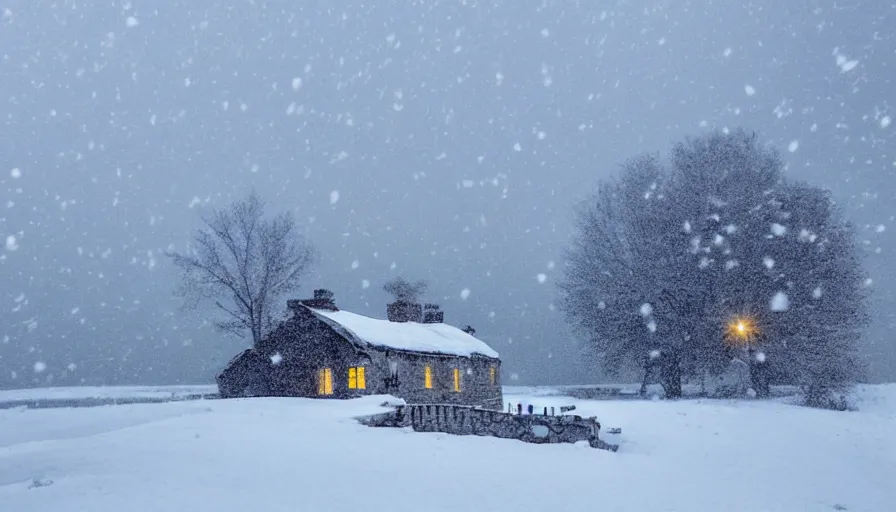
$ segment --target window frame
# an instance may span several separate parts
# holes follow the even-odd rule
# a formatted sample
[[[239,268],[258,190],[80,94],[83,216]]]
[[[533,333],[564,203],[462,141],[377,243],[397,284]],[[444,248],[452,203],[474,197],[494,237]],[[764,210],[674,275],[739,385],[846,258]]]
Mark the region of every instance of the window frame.
[[[327,367],[318,369],[318,396],[329,396],[333,395],[333,389],[332,368]]]
[[[348,368],[348,375],[347,379],[348,389],[355,390],[366,390],[366,371],[364,366],[354,366]]]
[[[432,365],[428,364],[424,364],[424,389],[433,389],[433,384]]]

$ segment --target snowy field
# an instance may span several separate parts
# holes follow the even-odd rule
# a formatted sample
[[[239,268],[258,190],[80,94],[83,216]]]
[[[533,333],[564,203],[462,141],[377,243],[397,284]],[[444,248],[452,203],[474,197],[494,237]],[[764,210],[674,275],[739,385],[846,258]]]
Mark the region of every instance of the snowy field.
[[[510,440],[431,434],[361,426],[352,417],[381,411],[382,396],[342,402],[295,399],[202,400],[80,408],[0,409],[0,511],[239,511],[538,511],[542,510],[677,511],[896,511],[896,385],[866,386],[858,391],[860,412],[839,413],[802,408],[777,401],[585,401],[555,396],[507,395],[505,399],[543,406],[577,405],[577,413],[597,416],[606,427],[622,427],[623,435],[604,437],[621,445],[617,454],[577,445],[532,445]]]
[[[190,386],[120,386],[98,387],[93,386],[73,387],[58,387],[11,390],[0,390],[0,403],[34,401],[105,399],[130,399],[167,400],[199,395],[208,395],[217,393],[217,385],[192,385]]]

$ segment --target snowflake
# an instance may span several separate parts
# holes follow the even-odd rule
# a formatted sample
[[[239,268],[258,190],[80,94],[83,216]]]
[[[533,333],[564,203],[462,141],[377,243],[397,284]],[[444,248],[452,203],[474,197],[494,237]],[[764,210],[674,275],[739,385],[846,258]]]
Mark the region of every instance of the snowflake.
[[[788,296],[786,293],[779,291],[772,298],[770,302],[770,307],[771,311],[778,312],[782,312],[788,310],[790,306],[790,301]]]

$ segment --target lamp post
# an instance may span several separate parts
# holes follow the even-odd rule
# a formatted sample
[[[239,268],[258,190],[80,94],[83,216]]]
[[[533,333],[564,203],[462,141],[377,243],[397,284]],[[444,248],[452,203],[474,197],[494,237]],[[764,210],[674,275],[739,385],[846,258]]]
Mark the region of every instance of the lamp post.
[[[755,347],[754,338],[763,336],[761,332],[756,326],[752,319],[745,317],[736,317],[728,324],[726,332],[726,343],[730,346],[744,348],[747,354],[747,363],[750,375],[751,383],[754,390],[758,395],[763,396],[768,394],[767,386],[764,381],[764,379],[760,379],[759,370],[764,371],[764,366],[758,367],[754,364],[755,356]]]

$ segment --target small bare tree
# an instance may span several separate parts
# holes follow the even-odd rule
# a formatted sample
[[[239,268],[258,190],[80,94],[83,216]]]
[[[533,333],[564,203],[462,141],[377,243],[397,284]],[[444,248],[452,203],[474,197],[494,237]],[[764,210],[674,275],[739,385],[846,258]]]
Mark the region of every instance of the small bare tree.
[[[417,302],[419,298],[426,290],[428,286],[426,282],[422,280],[412,283],[400,276],[391,280],[384,285],[384,290],[395,298],[396,301]]]
[[[314,248],[297,231],[294,217],[288,212],[267,220],[264,215],[264,202],[253,192],[247,199],[236,201],[227,208],[214,211],[210,217],[203,219],[205,226],[194,233],[192,246],[185,253],[169,252],[169,256],[180,271],[182,280],[178,295],[188,300],[187,306],[196,306],[200,301],[211,300],[226,315],[226,319],[215,323],[215,328],[244,338],[246,331],[250,332],[254,348],[270,331],[274,323],[274,309],[280,296],[298,288],[301,278],[309,269],[315,258]]]

